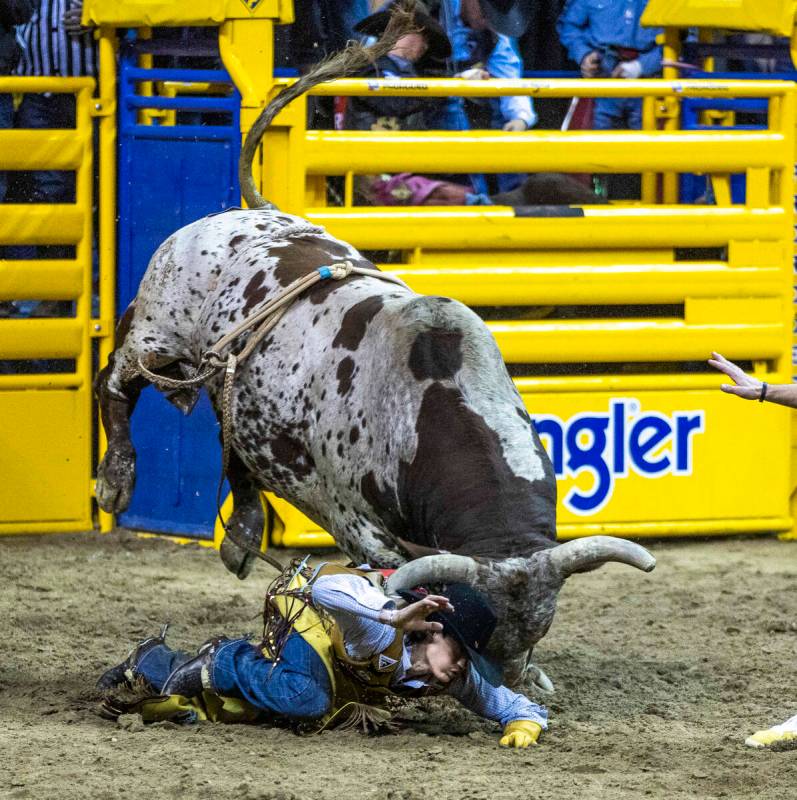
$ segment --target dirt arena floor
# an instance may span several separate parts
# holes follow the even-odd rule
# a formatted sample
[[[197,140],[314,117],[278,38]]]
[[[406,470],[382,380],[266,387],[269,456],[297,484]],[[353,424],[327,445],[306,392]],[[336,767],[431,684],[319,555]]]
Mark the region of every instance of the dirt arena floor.
[[[401,713],[402,728],[398,734],[368,738],[356,733],[329,733],[302,739],[285,730],[208,724],[143,726],[138,717],[129,717],[120,725],[97,717],[93,682],[105,667],[123,657],[134,640],[154,632],[166,619],[173,623],[169,641],[182,647],[196,644],[215,633],[257,630],[262,595],[271,573],[264,564],[244,583],[227,574],[212,550],[137,537],[123,530],[112,534],[0,538],[0,615],[4,637],[0,661],[0,798],[204,798],[246,800],[369,798],[376,800],[518,800],[522,798],[797,798],[797,750],[755,751],[743,746],[745,735],[797,713],[796,655],[797,635],[797,544],[761,538],[651,544],[659,565],[650,576],[615,565],[572,579],[562,593],[554,628],[537,648],[537,660],[558,686],[550,706],[552,726],[538,747],[523,752],[499,749],[497,727],[472,717],[448,701],[427,701]]]

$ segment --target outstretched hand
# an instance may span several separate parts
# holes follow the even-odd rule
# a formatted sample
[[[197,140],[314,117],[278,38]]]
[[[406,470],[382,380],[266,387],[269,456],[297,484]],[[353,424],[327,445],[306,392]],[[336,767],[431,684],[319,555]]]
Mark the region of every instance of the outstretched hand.
[[[453,607],[447,598],[442,596],[430,595],[401,609],[385,611],[380,615],[380,619],[393,627],[400,628],[406,631],[442,631],[443,625],[439,622],[427,621],[427,616],[436,611],[453,611]]]
[[[726,375],[733,380],[735,384],[721,384],[721,391],[732,394],[748,400],[758,400],[762,390],[762,382],[748,375],[740,367],[716,352],[712,352],[712,357],[708,360],[708,364]]]

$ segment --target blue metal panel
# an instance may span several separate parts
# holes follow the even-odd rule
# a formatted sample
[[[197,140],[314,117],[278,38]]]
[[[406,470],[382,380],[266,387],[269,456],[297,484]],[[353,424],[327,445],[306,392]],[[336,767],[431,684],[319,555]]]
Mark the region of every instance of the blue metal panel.
[[[150,258],[161,242],[180,227],[206,215],[240,204],[236,169],[240,144],[239,95],[200,102],[194,97],[178,98],[168,103],[155,99],[150,107],[166,107],[189,111],[229,111],[233,123],[228,126],[199,124],[167,126],[137,124],[137,112],[145,99],[133,95],[137,80],[230,80],[224,72],[201,70],[143,70],[136,67],[134,48],[129,45],[123,48],[120,62],[119,141],[118,306],[121,312],[134,297]],[[137,482],[130,508],[118,518],[121,524],[136,528],[212,539],[217,486],[221,465],[218,426],[211,404],[204,392],[192,414],[186,418],[151,386],[143,392],[131,422],[132,438],[137,451]]]

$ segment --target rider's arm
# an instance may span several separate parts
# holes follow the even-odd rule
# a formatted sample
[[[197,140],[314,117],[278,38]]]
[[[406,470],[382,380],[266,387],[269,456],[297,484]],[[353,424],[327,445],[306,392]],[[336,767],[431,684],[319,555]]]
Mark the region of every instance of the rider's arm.
[[[499,723],[505,727],[514,722],[526,720],[534,723],[546,730],[548,714],[545,708],[504,686],[494,687],[481,677],[471,664],[466,672],[462,677],[453,681],[446,689],[446,693],[454,697],[464,706],[478,715]]]
[[[312,584],[312,596],[314,604],[329,612],[340,628],[349,655],[356,659],[366,659],[388,647],[396,636],[394,628],[379,621],[381,611],[395,609],[395,604],[365,578],[355,575],[340,575],[319,576]]]

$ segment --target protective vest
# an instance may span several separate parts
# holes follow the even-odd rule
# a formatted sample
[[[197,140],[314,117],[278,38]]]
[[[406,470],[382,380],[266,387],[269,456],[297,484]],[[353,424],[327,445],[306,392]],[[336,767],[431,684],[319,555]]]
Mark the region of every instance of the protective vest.
[[[402,659],[404,633],[398,628],[391,643],[382,651],[365,660],[354,659],[346,651],[342,634],[338,626],[330,616],[315,609],[309,601],[309,588],[315,580],[325,575],[344,574],[363,577],[381,588],[382,578],[380,573],[348,568],[333,564],[324,564],[308,581],[300,575],[294,577],[288,588],[308,587],[308,598],[299,599],[289,594],[273,596],[270,600],[284,619],[294,619],[292,627],[317,653],[326,667],[332,688],[332,706],[328,715],[315,728],[335,726],[356,717],[365,722],[364,717],[375,710],[384,709],[393,694],[390,689],[392,678]],[[264,647],[264,655],[270,657],[271,653]],[[372,712],[369,718],[374,721]],[[297,603],[304,607],[298,608]]]

